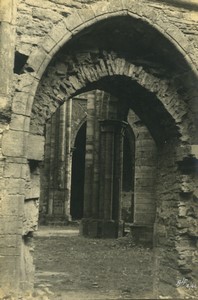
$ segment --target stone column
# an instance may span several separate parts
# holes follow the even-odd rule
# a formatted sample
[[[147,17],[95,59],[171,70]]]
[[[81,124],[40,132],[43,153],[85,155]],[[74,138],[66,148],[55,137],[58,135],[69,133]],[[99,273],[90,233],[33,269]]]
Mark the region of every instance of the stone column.
[[[100,139],[99,126],[98,117],[100,114],[100,107],[101,99],[103,96],[104,92],[96,89],[95,94],[95,111],[96,117],[95,115],[94,130],[94,158],[93,177],[93,182],[92,187],[93,185],[92,202],[92,216],[95,220],[99,218],[99,185],[100,167],[99,155]]]
[[[45,221],[46,215],[48,211],[49,193],[50,179],[50,158],[51,150],[50,135],[51,123],[49,122],[47,123],[46,124],[46,130],[45,143],[44,160],[41,166],[41,170],[40,168],[41,174],[40,180],[41,182],[40,191],[39,210],[39,223],[41,224],[45,224]]]
[[[123,234],[123,223],[121,220],[121,201],[122,179],[123,148],[123,137],[122,132],[127,123],[117,120],[103,120],[98,122],[99,136],[99,142],[96,149],[88,155],[89,160],[85,162],[90,164],[86,167],[91,167],[89,172],[85,173],[85,177],[87,176],[85,183],[86,192],[84,197],[90,197],[85,199],[85,207],[84,218],[81,224],[81,233],[86,236],[92,237],[115,238]],[[93,192],[92,188],[95,178],[93,170],[97,161],[99,161],[98,170],[99,174],[98,179],[98,193],[95,193],[93,200]],[[93,147],[94,133],[90,129],[91,135],[91,139]],[[89,143],[88,145],[88,150],[92,149]],[[93,125],[89,124],[93,130]],[[98,156],[94,155],[99,152]]]
[[[86,142],[86,147],[85,162],[86,160],[85,169],[85,174],[84,193],[84,218],[90,218],[92,215],[92,203],[93,183],[93,179],[94,157],[94,136],[95,110],[95,99],[94,94],[90,94],[88,95],[87,104],[87,113],[88,111],[87,120]]]
[[[123,135],[124,129],[127,125],[127,123],[119,120],[101,120],[100,123],[100,154],[101,152],[100,161],[101,166],[100,187],[100,218],[103,219],[101,233],[102,237],[116,237],[123,234],[123,223],[121,219],[121,202],[122,180],[123,152]],[[103,209],[103,215],[101,214]]]
[[[128,125],[129,124],[123,121],[118,121],[117,125],[116,123],[115,133],[114,152],[115,150],[114,159],[114,179],[113,186],[114,184],[113,197],[114,201],[113,206],[113,219],[119,221],[120,223],[121,219],[121,209],[122,191],[122,187],[123,167],[123,141],[125,129]]]
[[[97,221],[99,213],[98,209],[99,205],[99,131],[98,116],[99,112],[97,103],[100,102],[103,92],[97,90],[96,94],[92,92],[88,95],[87,102],[87,120],[86,143],[85,166],[85,172],[84,195],[84,201],[83,218],[81,222],[80,231],[82,235],[93,237],[97,237],[97,227],[98,221]]]
[[[25,191],[24,186],[25,178],[21,178],[26,161],[22,147],[24,140],[24,132],[11,129],[8,130],[10,120],[11,104],[11,91],[14,63],[15,35],[16,7],[16,2],[12,0],[1,0],[0,3],[0,189],[1,193],[0,200],[0,230],[1,234],[0,243],[0,293],[2,298],[6,294],[18,291],[21,281],[25,279],[22,278],[20,270],[23,257],[22,248],[23,243],[22,238],[22,221],[24,198]]]
[[[114,162],[114,125],[110,120],[100,121],[100,162],[101,166],[100,179],[100,193],[99,197],[100,203],[100,218],[103,218],[105,220],[112,220],[112,214],[113,192],[113,184]]]
[[[56,127],[56,117],[54,114],[51,119],[50,138],[50,159],[49,164],[50,162],[49,179],[49,195],[47,212],[48,218],[52,217],[53,213],[54,201],[54,184],[55,186],[54,178],[55,160],[55,139],[56,133],[55,135]]]
[[[65,138],[64,136],[65,144],[65,155],[66,153],[65,160],[65,177],[64,175],[65,189],[64,208],[64,217],[69,220],[71,219],[70,212],[70,208],[71,188],[71,179],[72,165],[72,161],[71,142],[71,134],[72,114],[72,99],[68,99],[65,104],[65,112],[66,110],[65,117]]]
[[[45,165],[49,164],[48,171],[49,169],[49,191],[48,208],[46,222],[49,223],[63,224],[67,223],[70,218],[70,204],[71,182],[71,134],[72,108],[72,99],[66,101],[61,107],[57,109],[56,113],[52,116],[51,120],[51,124],[50,133],[48,132],[46,136],[48,142],[50,134],[50,147],[46,147],[45,152]],[[45,174],[46,178],[48,177],[48,174]],[[50,152],[50,159],[48,158]],[[49,127],[47,127],[48,130],[49,131]]]

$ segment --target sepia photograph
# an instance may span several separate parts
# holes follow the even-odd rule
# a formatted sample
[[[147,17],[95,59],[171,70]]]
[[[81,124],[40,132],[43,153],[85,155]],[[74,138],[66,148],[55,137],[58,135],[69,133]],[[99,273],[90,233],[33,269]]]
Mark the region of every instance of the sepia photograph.
[[[0,0],[0,300],[102,300],[171,299],[175,300],[198,299],[198,0]]]

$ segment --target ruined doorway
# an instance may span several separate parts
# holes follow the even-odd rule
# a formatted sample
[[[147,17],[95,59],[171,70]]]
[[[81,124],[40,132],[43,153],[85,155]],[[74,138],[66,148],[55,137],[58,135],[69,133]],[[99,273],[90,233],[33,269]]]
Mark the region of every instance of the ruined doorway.
[[[81,127],[78,132],[76,137],[73,151],[72,162],[72,169],[71,190],[71,194],[70,213],[73,221],[74,220],[78,220],[82,219],[83,215],[84,190],[85,161],[85,157],[86,135],[86,121]]]
[[[42,95],[43,90],[38,90],[41,94],[36,98],[33,112],[38,115],[38,119],[32,117],[32,126],[42,128],[43,119],[40,125],[42,107],[44,101],[46,107],[49,101],[49,111],[43,110],[44,117],[50,115],[51,111],[51,97],[47,97],[50,93],[56,101],[54,105],[63,100],[68,101],[71,97],[84,88],[91,82],[97,82],[103,77],[121,76],[121,79],[126,82],[127,92],[124,98],[130,98],[130,106],[144,122],[149,129],[157,144],[158,155],[157,168],[157,183],[155,188],[157,192],[157,212],[155,220],[155,234],[160,258],[160,247],[167,247],[166,256],[164,256],[164,260],[167,265],[165,272],[169,272],[169,255],[176,257],[174,250],[178,251],[177,243],[182,235],[178,230],[178,220],[174,217],[177,216],[178,206],[181,196],[181,177],[177,168],[178,161],[182,161],[184,154],[188,153],[184,146],[189,143],[188,136],[188,130],[189,126],[185,119],[188,113],[187,108],[185,108],[185,92],[180,89],[178,95],[178,88],[177,83],[170,80],[179,74],[185,64],[179,64],[183,61],[169,42],[155,33],[152,27],[147,29],[148,24],[144,21],[138,25],[140,20],[138,16],[138,21],[126,22],[127,28],[122,26],[120,31],[116,30],[114,36],[112,36],[113,29],[118,27],[118,23],[114,23],[112,28],[111,26],[103,27],[100,32],[93,29],[93,33],[94,37],[99,37],[98,40],[93,42],[93,36],[86,37],[91,31],[86,31],[84,36],[80,35],[83,39],[82,47],[79,46],[79,40],[77,35],[75,35],[77,47],[69,48],[73,41],[65,47],[63,53],[73,53],[76,48],[76,54],[78,59],[74,58],[75,63],[71,62],[71,56],[61,59],[65,63],[64,67],[65,71],[64,79],[57,78],[52,91],[48,88],[47,95]],[[106,46],[106,41],[112,41],[105,36],[104,44],[99,48],[112,51],[109,53],[100,51],[97,58],[95,48],[101,44],[101,35],[96,33],[105,31],[110,34],[115,43],[110,43]],[[150,166],[144,166],[144,168],[139,168],[142,173],[148,175],[152,174]],[[91,41],[90,46],[90,52],[84,60],[85,55],[84,42],[88,45],[87,41]],[[62,69],[57,72],[52,72],[53,67],[60,68],[60,63],[59,66],[51,66],[48,76],[56,74],[62,76]],[[144,210],[144,216],[148,215],[147,206],[145,210],[145,203],[140,203]],[[148,53],[152,54],[146,62],[144,59]],[[134,49],[129,49],[127,45],[138,46]],[[176,258],[173,261],[173,267],[178,265]],[[145,196],[144,201],[154,201]],[[150,179],[148,176],[148,184],[152,187],[150,183]],[[123,38],[119,39],[118,31]],[[82,54],[79,58],[80,50],[82,50]],[[64,80],[64,84],[60,84],[61,80]],[[177,274],[173,274],[173,281]],[[164,275],[160,273],[159,279]],[[166,59],[167,53],[171,54]],[[116,21],[116,17],[110,19]],[[130,56],[124,54],[130,52]],[[76,78],[70,76],[76,74]],[[185,118],[181,114],[185,112]],[[124,38],[126,43],[121,42]],[[137,44],[132,42],[138,40]],[[115,90],[112,85],[111,90]],[[155,47],[157,41],[158,47]],[[92,44],[95,49],[91,48]],[[44,99],[43,103],[40,99]],[[158,242],[158,234],[160,238]],[[136,97],[131,97],[135,94]],[[128,81],[132,78],[131,82]]]

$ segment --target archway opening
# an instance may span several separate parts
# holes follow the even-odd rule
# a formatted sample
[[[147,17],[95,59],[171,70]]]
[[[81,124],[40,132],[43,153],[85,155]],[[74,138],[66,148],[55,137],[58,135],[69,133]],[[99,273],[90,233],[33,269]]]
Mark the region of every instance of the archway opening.
[[[75,141],[72,158],[72,168],[71,189],[71,195],[70,210],[70,214],[72,218],[72,220],[78,220],[82,219],[83,215],[84,190],[85,162],[85,157],[86,135],[86,121],[81,127],[78,132]]]
[[[136,179],[144,186],[148,180],[146,189],[150,192],[144,195],[144,203],[140,203],[139,208],[144,209],[144,217],[148,214],[147,204],[156,199],[151,197],[153,194],[153,186],[157,193],[157,213],[156,215],[157,233],[160,239],[157,243],[163,247],[169,237],[169,243],[166,252],[175,255],[172,245],[172,241],[176,244],[175,237],[175,230],[177,230],[176,218],[178,210],[179,195],[180,191],[176,161],[176,157],[181,135],[180,129],[183,122],[182,116],[177,112],[178,106],[174,104],[175,95],[182,94],[182,91],[177,91],[177,83],[172,80],[181,71],[187,70],[186,64],[182,57],[177,53],[176,49],[163,38],[159,39],[158,34],[154,35],[151,27],[149,31],[144,30],[145,27],[133,26],[131,28],[140,28],[141,34],[133,30],[135,35],[131,35],[129,44],[133,47],[138,44],[134,51],[125,47],[118,37],[124,33],[122,31],[117,36],[117,27],[115,30],[114,40],[120,44],[112,47],[112,43],[107,44],[101,46],[101,40],[99,35],[93,30],[94,36],[98,37],[98,42],[93,41],[93,35],[89,38],[81,37],[83,41],[79,49],[79,40],[74,45],[67,49],[68,44],[63,50],[64,53],[72,53],[75,49],[77,53],[82,48],[82,52],[78,57],[73,59],[77,61],[76,66],[71,58],[59,57],[64,68],[64,74],[62,74],[59,67],[57,74],[64,77],[64,80],[59,87],[59,84],[62,79],[58,78],[57,90],[51,93],[56,101],[55,106],[64,101],[64,96],[67,100],[83,91],[90,90],[90,86],[92,85],[92,89],[99,88],[103,85],[103,90],[109,92],[116,91],[116,97],[123,97],[128,104],[127,108],[132,108],[140,118],[147,126],[152,136],[158,145],[157,180],[157,184],[151,182],[152,160],[145,166],[138,166],[139,170],[139,175],[144,176],[144,182],[141,177]],[[122,72],[109,76],[107,63],[103,63],[103,51],[115,51],[119,53],[119,57],[124,57],[128,62],[132,61],[135,66],[140,66],[150,74],[151,85],[150,89],[145,88],[144,81],[148,77],[142,78],[140,85],[128,75],[128,79],[123,81],[120,76]],[[167,90],[172,93],[168,103],[164,101],[165,97],[167,100],[166,89],[160,88],[160,82],[158,78],[168,82]],[[40,105],[49,99],[49,90],[48,94],[40,97]],[[155,88],[155,83],[161,91],[161,99],[160,102]],[[169,266],[169,261],[166,256],[164,259],[167,266],[164,273],[168,274]],[[96,79],[97,85],[89,84],[93,82],[92,69],[94,76],[97,72]],[[108,30],[103,28],[102,35],[106,31],[112,34],[111,25]],[[105,76],[114,79],[105,83],[103,79]],[[92,66],[90,62],[94,55],[96,63]],[[87,52],[89,52],[88,58],[81,61],[82,55],[86,56]],[[52,65],[50,72],[54,69],[56,74],[56,66]],[[99,55],[94,50],[99,46]],[[177,265],[177,260],[175,257],[173,264]],[[171,109],[169,104],[173,99],[173,103]],[[140,48],[145,50],[139,55]],[[97,63],[101,60],[101,69]],[[181,101],[176,104],[184,102],[181,95]],[[173,273],[173,278],[176,278],[177,274]],[[161,47],[155,47],[156,42]],[[148,58],[147,56],[148,52],[152,55]],[[140,221],[146,221],[142,216]],[[148,145],[148,153],[150,150],[150,145]],[[115,73],[114,69],[109,72]],[[130,30],[131,26],[126,25]],[[176,64],[174,57],[177,57]],[[183,111],[187,113],[187,108]],[[138,222],[137,215],[135,221]],[[153,223],[153,215],[151,214],[152,220]],[[133,76],[139,76],[139,73]],[[122,64],[120,67],[122,71]],[[77,73],[76,77],[73,75]],[[140,41],[134,44],[138,40]]]

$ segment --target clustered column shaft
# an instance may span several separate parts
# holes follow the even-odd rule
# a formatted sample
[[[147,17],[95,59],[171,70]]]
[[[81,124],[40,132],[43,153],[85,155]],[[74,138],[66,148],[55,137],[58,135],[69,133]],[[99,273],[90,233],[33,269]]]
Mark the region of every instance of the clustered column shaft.
[[[111,96],[101,91],[96,91],[96,96],[92,93],[90,97],[88,95],[87,113],[87,137],[85,161],[85,180],[84,203],[84,217],[81,224],[81,233],[86,236],[99,237],[116,237],[120,234],[121,214],[121,201],[122,179],[123,149],[123,137],[122,132],[127,123],[118,119],[117,106],[117,99],[111,99]],[[100,106],[94,105],[100,96]]]
[[[70,99],[63,104],[52,117],[46,128],[46,136],[45,165],[45,170],[44,170],[48,185],[45,188],[46,194],[48,198],[47,201],[47,210],[46,223],[67,223],[68,219],[70,219],[70,206],[69,208],[71,189],[71,132],[72,100]]]

